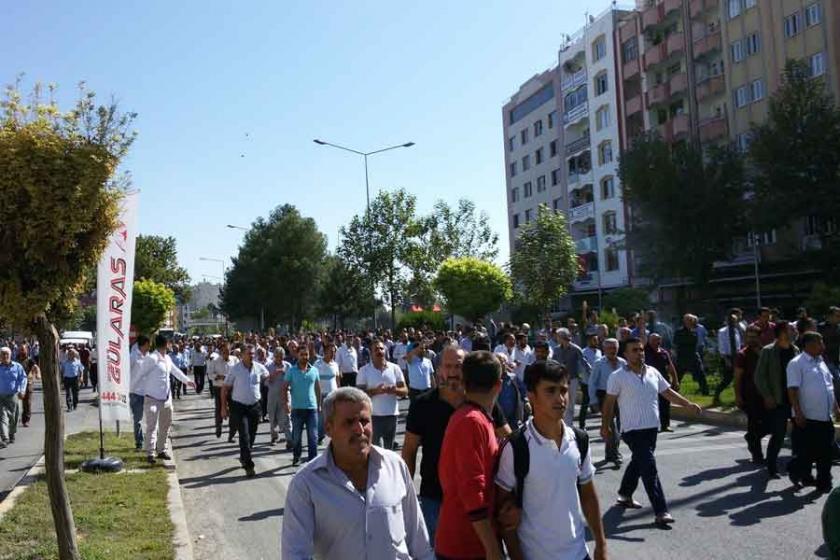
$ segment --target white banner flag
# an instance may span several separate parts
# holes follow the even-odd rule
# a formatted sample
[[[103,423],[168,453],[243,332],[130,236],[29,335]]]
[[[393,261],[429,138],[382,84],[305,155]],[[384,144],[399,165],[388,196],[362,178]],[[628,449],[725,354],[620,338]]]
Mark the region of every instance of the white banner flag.
[[[137,191],[126,194],[121,203],[119,225],[109,238],[107,246],[98,265],[97,286],[97,347],[101,416],[103,421],[130,420],[129,391],[130,382],[129,333],[130,329],[136,234]]]

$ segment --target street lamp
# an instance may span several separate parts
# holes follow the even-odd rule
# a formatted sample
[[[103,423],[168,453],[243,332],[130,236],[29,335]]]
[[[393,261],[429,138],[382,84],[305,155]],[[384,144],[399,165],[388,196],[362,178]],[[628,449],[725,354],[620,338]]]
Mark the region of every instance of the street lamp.
[[[249,229],[245,227],[235,225],[227,224],[226,227],[230,229],[236,229],[244,231],[248,231]]]
[[[314,139],[313,142],[322,146],[328,146],[362,156],[364,160],[366,188],[366,216],[370,211],[370,194],[369,183],[368,160],[368,156],[400,148],[410,148],[416,144],[413,142],[408,142],[368,152],[364,152],[318,139]],[[376,328],[376,306],[374,302],[373,321],[374,331]]]

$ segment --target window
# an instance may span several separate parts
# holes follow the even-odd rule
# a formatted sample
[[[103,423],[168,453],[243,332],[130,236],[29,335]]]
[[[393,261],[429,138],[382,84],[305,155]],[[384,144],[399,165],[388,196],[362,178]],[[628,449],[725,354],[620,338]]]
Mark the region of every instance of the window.
[[[751,84],[751,101],[755,102],[763,99],[764,95],[764,88],[763,81],[759,79],[760,80],[754,80]]]
[[[525,222],[526,224],[530,223],[532,214],[532,210],[531,209],[527,209],[526,211],[525,209]]]
[[[824,218],[814,215],[810,215],[806,217],[805,226],[805,235],[833,235],[836,231],[836,221],[831,218]]]
[[[614,177],[606,177],[601,180],[601,199],[605,200],[613,198],[615,196]]]
[[[538,193],[543,192],[546,190],[546,179],[545,175],[542,175],[537,178],[537,191]]]
[[[606,46],[606,41],[604,37],[601,37],[594,42],[592,47],[593,53],[593,60],[598,61],[605,57],[607,49]]]
[[[517,213],[512,215],[512,221],[513,227],[514,229],[518,229],[520,224],[519,219],[519,214]]]
[[[511,189],[511,203],[515,203],[518,202],[519,198],[519,189],[520,188],[516,187]]]
[[[523,145],[527,144],[528,140],[528,129],[526,128],[520,132],[520,144]]]
[[[639,54],[637,38],[633,37],[622,44],[622,59],[624,64],[637,60]]]
[[[760,48],[760,40],[758,32],[751,34],[747,36],[745,40],[746,46],[746,52],[747,56],[751,56],[759,52]]]
[[[744,8],[745,12],[748,9],[755,7],[757,3],[757,0],[744,0]]]
[[[617,225],[617,217],[615,212],[607,212],[602,215],[603,226],[603,230],[606,235],[616,234],[618,230]]]
[[[728,12],[729,18],[733,18],[738,16],[741,12],[741,6],[742,0],[728,0]]]
[[[743,61],[745,57],[744,45],[742,40],[735,40],[731,45],[731,56],[733,63],[737,63]]]
[[[543,148],[541,147],[535,151],[535,165],[538,165],[542,163],[543,159]]]
[[[553,201],[553,210],[556,212],[561,210],[562,208],[562,198],[555,198]]]
[[[826,69],[824,52],[820,52],[815,54],[810,57],[810,69],[812,77],[816,77],[825,74]]]
[[[526,155],[522,157],[522,171],[526,171],[531,168],[530,167],[530,155]]]
[[[611,141],[604,141],[599,145],[598,150],[599,165],[604,165],[608,163],[612,162],[613,158],[612,150]]]
[[[608,77],[606,72],[602,72],[595,78],[594,83],[595,95],[597,96],[602,94],[608,91]]]
[[[606,271],[615,271],[619,269],[619,264],[618,253],[617,249],[612,247],[608,247],[605,251],[606,263]]]
[[[784,31],[785,37],[789,38],[794,36],[798,34],[802,29],[802,14],[798,11],[785,18],[784,23]]]
[[[517,162],[513,162],[511,163],[510,164],[510,176],[512,177],[516,176],[517,172]]]
[[[560,184],[561,176],[561,169],[556,169],[551,172],[551,182],[552,186],[556,186]]]
[[[533,193],[532,184],[529,180],[529,182],[525,182],[523,186],[524,198],[530,198]]]
[[[557,112],[555,111],[551,111],[548,115],[547,119],[548,121],[548,129],[553,129],[557,118]]]
[[[759,246],[764,245],[771,245],[776,243],[776,231],[777,230],[773,229],[767,232],[757,233],[752,233],[747,235],[747,247],[752,247],[757,240]]]
[[[549,83],[518,105],[509,112],[509,124],[514,124],[550,100],[554,99],[554,94],[553,83]]]
[[[557,146],[557,140],[554,140],[550,142],[549,147],[549,157],[553,157],[557,155],[558,151]]]
[[[515,148],[515,136],[511,136],[513,137],[508,138],[508,147],[509,151],[513,151]]]
[[[537,137],[541,135],[543,130],[543,125],[542,120],[538,120],[533,124],[534,130],[534,137]]]
[[[751,137],[749,133],[741,133],[736,136],[736,146],[739,152],[746,153],[749,149],[751,141]]]
[[[604,128],[608,127],[610,124],[609,106],[603,106],[597,110],[596,115],[596,130],[600,131]]]
[[[821,23],[821,7],[819,3],[813,3],[806,8],[805,13],[805,21],[807,26],[810,27]]]
[[[734,98],[736,107],[740,108],[746,106],[749,102],[749,96],[750,94],[748,86],[741,86],[735,90]]]

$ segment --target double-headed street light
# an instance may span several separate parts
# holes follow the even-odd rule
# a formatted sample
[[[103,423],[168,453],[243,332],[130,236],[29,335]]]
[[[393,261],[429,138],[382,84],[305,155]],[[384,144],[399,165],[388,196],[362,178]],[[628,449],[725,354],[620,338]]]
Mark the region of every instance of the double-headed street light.
[[[328,146],[362,156],[364,160],[366,189],[366,214],[370,213],[370,194],[369,183],[368,160],[368,156],[400,148],[410,148],[416,144],[413,142],[409,142],[367,152],[357,150],[318,139],[314,139],[313,142],[322,146]],[[376,306],[374,302],[373,319],[373,326],[375,331],[377,326],[376,315]]]

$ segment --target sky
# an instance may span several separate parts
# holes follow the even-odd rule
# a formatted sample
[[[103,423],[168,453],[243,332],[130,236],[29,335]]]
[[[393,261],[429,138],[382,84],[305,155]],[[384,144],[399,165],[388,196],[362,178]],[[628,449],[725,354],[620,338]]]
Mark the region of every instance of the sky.
[[[221,259],[228,267],[245,233],[225,225],[247,226],[279,205],[290,203],[315,220],[334,250],[340,227],[365,208],[364,166],[360,157],[312,143],[315,137],[363,151],[414,141],[417,145],[370,157],[370,191],[402,187],[417,196],[419,210],[426,213],[439,198],[453,204],[461,197],[471,198],[486,213],[499,236],[500,263],[508,258],[502,106],[524,81],[555,64],[561,37],[582,27],[587,12],[598,14],[610,5],[610,0],[514,0],[334,1],[101,0],[0,2],[0,84],[10,84],[23,72],[25,89],[37,81],[59,85],[59,102],[69,109],[80,80],[105,100],[115,97],[123,110],[135,112],[138,138],[124,164],[140,192],[139,233],[176,237],[180,262],[195,280],[219,281],[223,264],[200,259]]]

